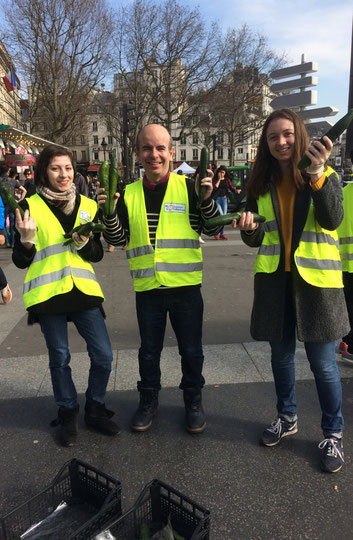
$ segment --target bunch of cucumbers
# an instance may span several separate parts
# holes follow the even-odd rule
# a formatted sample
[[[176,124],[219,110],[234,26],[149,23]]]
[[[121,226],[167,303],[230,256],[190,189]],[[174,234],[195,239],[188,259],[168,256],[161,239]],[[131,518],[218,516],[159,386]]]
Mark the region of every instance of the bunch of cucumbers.
[[[104,188],[104,192],[107,197],[104,204],[102,208],[104,216],[106,217],[113,214],[114,210],[115,194],[117,192],[118,176],[118,167],[116,157],[113,153],[109,161],[104,161],[101,165],[98,172],[98,179],[100,183],[100,187]]]

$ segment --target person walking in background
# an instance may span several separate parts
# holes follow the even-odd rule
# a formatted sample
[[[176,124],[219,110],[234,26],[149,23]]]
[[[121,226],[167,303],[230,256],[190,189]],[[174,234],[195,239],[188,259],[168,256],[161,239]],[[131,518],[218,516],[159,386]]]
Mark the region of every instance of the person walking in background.
[[[217,205],[220,214],[223,215],[227,214],[228,202],[228,195],[229,189],[235,193],[241,192],[235,188],[232,184],[229,174],[225,166],[221,165],[216,171],[213,181],[213,190],[212,197],[215,201]],[[219,235],[215,235],[214,238],[218,240],[219,238],[225,240],[229,240],[224,233],[224,227],[222,227]]]
[[[35,194],[36,193],[36,189],[34,181],[33,175],[30,169],[26,169],[23,174],[24,174],[24,187],[27,191],[26,196],[27,198]]]
[[[136,385],[140,394],[140,401],[131,423],[132,431],[143,432],[149,429],[158,407],[158,396],[161,385],[160,361],[168,314],[177,339],[181,359],[182,377],[180,388],[183,392],[186,430],[191,434],[201,433],[206,426],[201,393],[205,381],[202,373],[204,360],[202,342],[203,301],[201,291],[203,262],[199,238],[202,229],[208,236],[219,232],[219,226],[209,231],[203,229],[204,221],[219,214],[212,198],[212,172],[208,170],[209,176],[200,181],[206,189],[200,210],[197,206],[198,199],[195,189],[195,182],[170,171],[170,163],[173,159],[174,149],[170,134],[162,125],[150,124],[141,129],[136,140],[135,149],[137,157],[145,171],[144,178],[128,185],[122,195],[117,194],[117,213],[102,219],[107,228],[103,235],[109,244],[118,245],[128,244],[126,252],[136,293],[136,308],[141,340],[138,358],[140,379]],[[98,187],[98,203],[103,204],[106,197]]]
[[[255,275],[254,301],[251,319],[251,335],[255,340],[270,341],[272,369],[277,397],[277,417],[262,435],[262,443],[267,446],[275,446],[285,437],[294,435],[297,431],[297,412],[295,386],[295,367],[296,331],[299,340],[303,342],[315,380],[322,413],[321,426],[324,438],[320,444],[322,470],[329,472],[340,471],[344,460],[342,436],[343,432],[342,393],[340,377],[336,362],[335,342],[348,328],[348,319],[344,301],[341,260],[339,255],[337,229],[343,218],[342,192],[335,172],[324,165],[330,154],[333,143],[324,136],[325,145],[316,140],[308,147],[308,137],[303,123],[293,111],[284,109],[271,112],[264,125],[252,174],[247,187],[248,197],[246,211],[238,223],[233,220],[233,226],[241,229],[242,239],[248,246],[259,247],[254,269]],[[312,162],[303,173],[296,166],[305,153]],[[266,216],[266,223],[254,223],[253,212]]]
[[[2,300],[4,304],[8,304],[12,298],[12,293],[7,281],[6,277],[1,267],[0,268],[0,291]],[[4,210],[4,205],[0,196],[0,245],[4,245],[5,241],[4,229],[5,225]]]
[[[9,176],[10,174],[11,168],[5,164],[0,165],[0,195],[3,201],[4,206],[5,218],[5,224],[4,231],[6,243],[6,247],[13,248],[14,244],[14,222],[15,218],[14,214],[8,206],[4,197],[3,192],[3,188],[6,188],[14,198],[17,190],[20,194],[17,198],[18,201],[20,201],[25,197],[26,193],[25,188],[21,185],[19,181]],[[6,223],[8,219],[8,228],[7,230]]]
[[[105,394],[110,374],[113,355],[102,308],[104,297],[91,263],[100,261],[104,254],[99,234],[80,236],[76,231],[72,235],[73,244],[64,246],[65,239],[63,235],[82,223],[97,220],[97,203],[77,193],[74,181],[75,172],[72,154],[67,149],[54,145],[48,145],[40,154],[35,172],[36,194],[21,203],[24,213],[24,218],[16,209],[16,239],[12,259],[18,268],[28,268],[24,285],[23,299],[29,314],[29,322],[39,322],[49,353],[49,364],[55,400],[58,407],[58,417],[51,425],[60,425],[60,439],[63,446],[71,446],[76,442],[79,407],[74,383],[71,374],[67,324],[71,320],[85,341],[91,362],[86,393],[85,422],[87,426],[107,435],[116,435],[120,428],[111,419],[114,413],[105,408]]]

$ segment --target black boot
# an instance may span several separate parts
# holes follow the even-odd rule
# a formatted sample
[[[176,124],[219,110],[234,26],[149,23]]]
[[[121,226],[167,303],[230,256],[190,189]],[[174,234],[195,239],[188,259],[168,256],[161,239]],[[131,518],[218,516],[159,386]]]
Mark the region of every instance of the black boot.
[[[203,432],[206,426],[205,416],[202,405],[201,400],[202,402],[201,390],[191,388],[183,390],[183,394],[185,406],[185,414],[186,428],[188,432],[194,434]]]
[[[138,408],[135,413],[132,419],[131,426],[132,430],[139,432],[147,431],[150,427],[152,423],[153,416],[157,413],[158,409],[158,391],[154,390],[140,390],[140,400]]]
[[[115,412],[106,409],[104,404],[90,405],[86,403],[85,408],[85,414],[84,419],[87,426],[94,429],[99,432],[106,435],[113,436],[120,432],[120,427],[111,419]]]
[[[58,417],[51,422],[51,426],[55,426],[60,425],[60,430],[59,434],[60,440],[63,446],[68,447],[72,446],[76,443],[78,430],[78,423],[79,405],[75,408],[65,409],[58,408]]]

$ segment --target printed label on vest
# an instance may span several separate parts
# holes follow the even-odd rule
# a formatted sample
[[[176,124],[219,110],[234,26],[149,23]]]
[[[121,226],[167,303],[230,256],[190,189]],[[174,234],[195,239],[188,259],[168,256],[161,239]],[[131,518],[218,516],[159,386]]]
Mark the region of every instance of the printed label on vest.
[[[81,219],[87,222],[91,221],[91,216],[89,212],[82,210],[80,210],[80,219]]]
[[[164,206],[164,212],[181,213],[186,213],[186,205],[184,204],[169,203],[165,203]]]

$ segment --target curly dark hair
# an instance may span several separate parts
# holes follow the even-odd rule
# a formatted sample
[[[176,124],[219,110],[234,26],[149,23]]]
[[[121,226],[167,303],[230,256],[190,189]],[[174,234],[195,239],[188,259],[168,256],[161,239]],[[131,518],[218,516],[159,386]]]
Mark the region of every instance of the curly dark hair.
[[[269,188],[269,182],[271,177],[275,183],[281,181],[281,174],[278,162],[271,154],[267,142],[267,130],[271,121],[281,118],[286,119],[292,122],[294,126],[295,140],[293,153],[290,162],[290,172],[297,189],[303,189],[305,184],[302,174],[297,168],[297,164],[309,146],[309,138],[304,124],[297,114],[289,109],[281,109],[273,112],[269,115],[264,124],[260,138],[257,154],[255,161],[247,187],[247,192],[249,196],[256,199],[267,192]]]
[[[39,156],[36,167],[34,175],[34,181],[37,187],[41,185],[48,186],[49,184],[47,173],[47,169],[51,161],[54,157],[61,156],[68,156],[71,162],[74,172],[75,177],[76,171],[75,162],[72,153],[66,148],[54,144],[50,144],[43,149]]]

